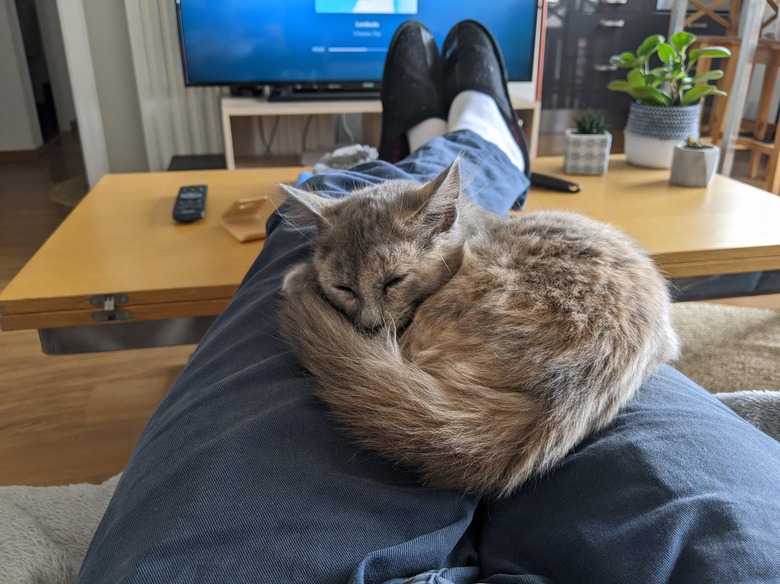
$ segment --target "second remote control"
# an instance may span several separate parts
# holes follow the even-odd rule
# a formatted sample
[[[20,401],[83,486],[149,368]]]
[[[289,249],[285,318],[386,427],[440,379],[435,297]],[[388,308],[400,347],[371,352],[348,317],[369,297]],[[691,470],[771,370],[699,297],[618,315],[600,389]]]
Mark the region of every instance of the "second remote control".
[[[207,185],[192,185],[181,187],[177,195],[173,211],[173,217],[177,222],[186,223],[190,223],[198,220],[204,217],[207,189]]]

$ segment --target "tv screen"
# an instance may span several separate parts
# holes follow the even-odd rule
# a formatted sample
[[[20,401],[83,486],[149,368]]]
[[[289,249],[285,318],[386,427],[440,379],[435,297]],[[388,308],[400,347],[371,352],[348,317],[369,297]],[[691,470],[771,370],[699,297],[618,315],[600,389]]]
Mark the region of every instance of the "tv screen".
[[[531,81],[534,68],[537,9],[536,0],[289,0],[177,0],[180,36],[186,85],[220,85],[263,84],[275,85],[316,84],[359,87],[376,87],[380,81],[388,45],[397,27],[408,18],[424,22],[434,35],[440,48],[447,33],[455,23],[465,19],[476,19],[489,28],[502,48],[510,81]]]

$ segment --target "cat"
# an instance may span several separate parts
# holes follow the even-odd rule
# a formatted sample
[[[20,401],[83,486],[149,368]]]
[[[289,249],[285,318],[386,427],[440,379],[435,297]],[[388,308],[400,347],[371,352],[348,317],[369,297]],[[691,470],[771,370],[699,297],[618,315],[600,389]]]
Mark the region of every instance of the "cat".
[[[312,261],[295,266],[283,279],[280,333],[303,365],[318,379],[318,391],[339,423],[347,427],[359,442],[396,461],[416,468],[429,485],[499,498],[507,496],[523,483],[550,470],[588,434],[608,424],[646,378],[678,354],[678,341],[670,320],[671,303],[665,280],[645,251],[620,231],[580,215],[556,211],[539,211],[505,219],[475,206],[461,190],[459,160],[430,182],[394,181],[361,189],[344,199],[328,199],[288,186],[292,222],[317,225]]]

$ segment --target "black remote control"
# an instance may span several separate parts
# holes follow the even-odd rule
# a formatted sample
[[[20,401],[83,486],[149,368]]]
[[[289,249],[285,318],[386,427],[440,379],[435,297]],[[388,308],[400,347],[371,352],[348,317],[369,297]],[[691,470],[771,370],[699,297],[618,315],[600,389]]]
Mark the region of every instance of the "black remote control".
[[[581,191],[581,185],[555,177],[531,172],[530,178],[532,186],[534,186],[550,190],[567,193],[577,193]]]
[[[207,185],[193,185],[181,187],[177,195],[173,211],[173,219],[178,222],[183,223],[190,223],[199,220],[205,216],[205,208],[207,189]]]

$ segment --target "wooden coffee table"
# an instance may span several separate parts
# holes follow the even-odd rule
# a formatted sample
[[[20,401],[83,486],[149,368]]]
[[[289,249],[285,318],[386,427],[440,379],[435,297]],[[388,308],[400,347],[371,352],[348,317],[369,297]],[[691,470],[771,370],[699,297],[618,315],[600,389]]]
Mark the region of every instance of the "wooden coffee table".
[[[134,325],[168,322],[172,319],[214,317],[225,308],[262,246],[262,241],[239,243],[220,224],[221,215],[236,199],[279,192],[278,182],[294,182],[302,168],[282,168],[105,175],[0,295],[0,327],[4,330],[38,329],[51,336],[74,329],[94,330],[97,337]],[[780,197],[718,175],[706,190],[677,187],[668,184],[668,171],[637,169],[626,164],[620,155],[612,158],[608,174],[598,177],[568,177],[582,184],[583,191],[574,195],[535,190],[530,194],[526,211],[554,208],[580,212],[620,227],[646,247],[667,275],[677,277],[780,269]],[[180,185],[206,183],[209,187],[206,219],[189,225],[176,225],[171,218],[172,203]],[[535,172],[563,176],[561,158],[541,158],[534,161]]]
[[[780,197],[718,174],[707,188],[687,188],[669,184],[669,170],[641,169],[628,164],[622,155],[613,155],[610,161],[608,174],[596,177],[573,177],[564,175],[562,158],[538,158],[532,165],[535,172],[558,176],[580,183],[584,189],[576,195],[558,194],[542,191],[533,191],[528,199],[526,211],[553,208],[579,212],[619,227],[637,240],[647,249],[664,272],[670,277],[684,277],[780,269]]]

